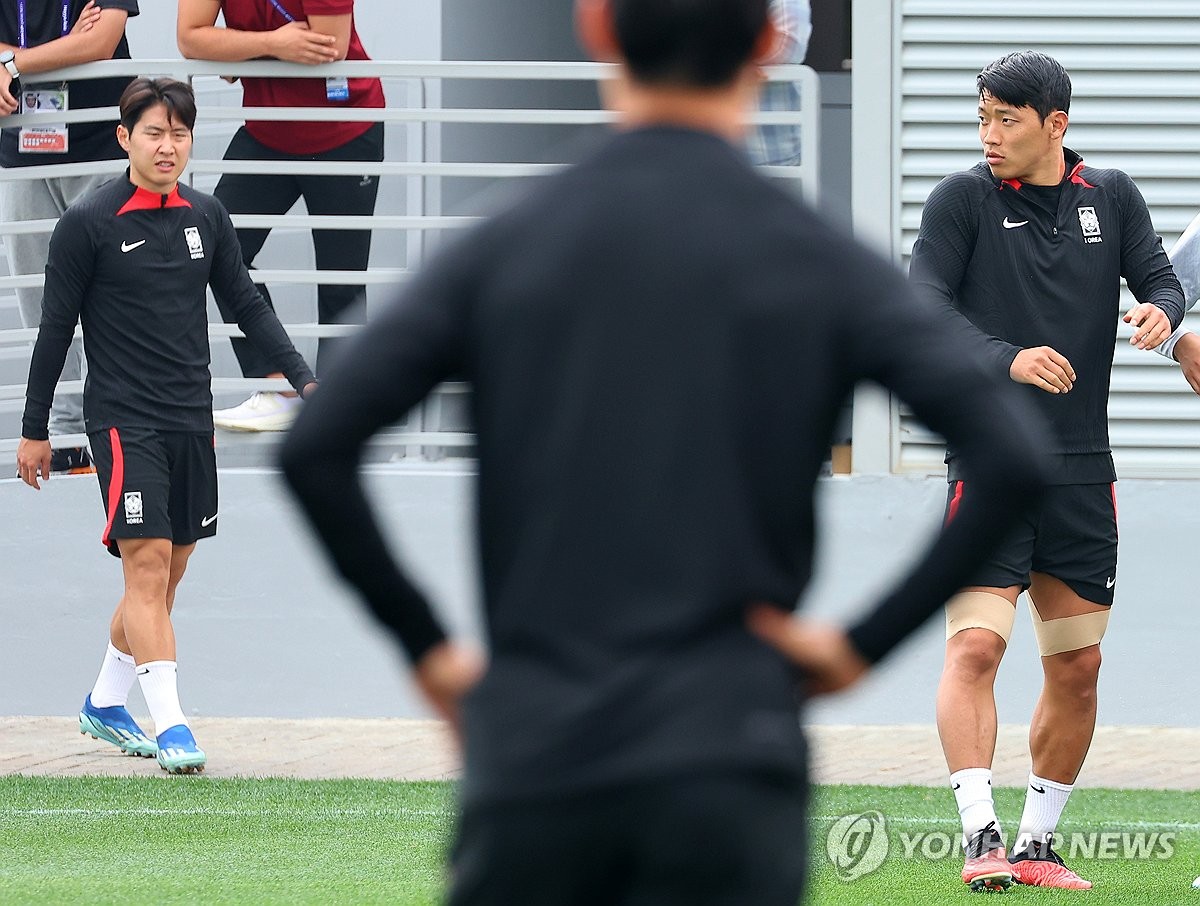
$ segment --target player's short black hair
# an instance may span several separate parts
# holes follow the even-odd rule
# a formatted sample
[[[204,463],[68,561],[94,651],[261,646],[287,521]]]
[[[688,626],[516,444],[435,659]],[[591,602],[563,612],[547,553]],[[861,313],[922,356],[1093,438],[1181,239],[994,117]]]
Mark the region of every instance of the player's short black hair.
[[[122,94],[119,101],[120,123],[131,132],[148,108],[161,103],[166,107],[169,121],[186,126],[189,131],[193,130],[196,118],[195,96],[191,87],[186,83],[170,78],[151,79],[144,77],[138,77],[131,81]]]
[[[977,89],[981,99],[985,93],[1016,107],[1029,107],[1035,110],[1043,122],[1054,110],[1069,112],[1072,89],[1070,77],[1058,61],[1040,52],[1026,50],[1010,53],[992,62],[977,75]]]
[[[633,78],[640,83],[699,88],[710,88],[729,84],[752,57],[755,44],[769,20],[769,0],[610,0],[618,43]]]

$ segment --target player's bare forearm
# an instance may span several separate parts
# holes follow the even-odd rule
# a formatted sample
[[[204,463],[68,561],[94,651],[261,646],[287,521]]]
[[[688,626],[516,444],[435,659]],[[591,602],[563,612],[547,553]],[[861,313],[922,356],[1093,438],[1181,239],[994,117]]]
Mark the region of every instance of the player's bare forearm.
[[[1174,358],[1179,362],[1185,378],[1194,392],[1200,395],[1200,336],[1189,332],[1183,334],[1177,341],[1173,351]]]

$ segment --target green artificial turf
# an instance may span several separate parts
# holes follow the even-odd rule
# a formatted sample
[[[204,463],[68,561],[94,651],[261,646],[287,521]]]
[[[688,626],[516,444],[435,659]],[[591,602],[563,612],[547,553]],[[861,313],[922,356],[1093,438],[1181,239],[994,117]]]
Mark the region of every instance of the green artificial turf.
[[[448,784],[350,781],[210,780],[201,777],[163,778],[0,778],[0,904],[158,904],[381,903],[430,904],[439,902],[445,849],[453,821],[453,792]]]
[[[347,903],[436,904],[443,890],[443,865],[454,816],[453,788],[450,784],[344,781],[241,780],[194,778],[31,778],[0,776],[0,904],[257,904]],[[959,833],[953,797],[948,790],[913,787],[826,787],[816,790],[808,829],[813,868],[808,903],[863,906],[925,906],[995,899],[996,894],[970,894],[959,879],[962,858],[956,850],[939,859],[944,841]],[[1200,793],[1080,789],[1073,797],[1060,832],[1106,832],[1120,845],[1121,834],[1155,835],[1149,858],[1103,858],[1099,843],[1093,858],[1067,856],[1070,865],[1097,885],[1087,893],[1015,887],[1003,895],[1004,903],[1082,903],[1088,906],[1200,906],[1200,891],[1189,886],[1200,870]],[[865,813],[882,814],[888,847],[877,869],[845,881],[828,855],[830,831]],[[1020,815],[1023,790],[996,790],[998,813],[1010,837]],[[853,859],[838,851],[843,877]]]
[[[1200,873],[1200,794],[1195,792],[1098,790],[1082,788],[1074,793],[1058,830],[1068,842],[1058,848],[1072,869],[1095,884],[1091,891],[1052,890],[1015,886],[1004,894],[970,893],[960,879],[962,857],[957,845],[960,828],[952,792],[943,788],[842,786],[821,788],[815,795],[809,831],[814,865],[809,902],[866,906],[939,906],[943,903],[989,901],[999,897],[1003,902],[1029,904],[1074,903],[1089,906],[1200,906],[1200,890],[1191,889],[1192,880]],[[854,871],[837,845],[840,835],[834,832],[834,853],[842,859],[841,878],[829,854],[829,837],[841,818],[875,811],[883,816],[888,842],[887,853],[878,869],[849,881],[843,879]],[[1024,789],[998,789],[995,794],[997,813],[1009,843],[1015,834],[1024,799]],[[1078,834],[1074,856],[1068,850],[1072,834]],[[946,840],[954,840],[955,848],[947,851]]]

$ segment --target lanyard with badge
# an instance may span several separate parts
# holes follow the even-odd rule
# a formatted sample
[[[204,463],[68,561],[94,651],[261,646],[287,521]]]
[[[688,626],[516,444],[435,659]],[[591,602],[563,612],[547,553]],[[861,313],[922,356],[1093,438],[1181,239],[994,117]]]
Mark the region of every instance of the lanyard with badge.
[[[41,115],[58,113],[69,109],[69,96],[68,85],[64,82],[56,86],[48,85],[22,85],[19,99],[20,113]],[[21,127],[19,132],[18,149],[20,153],[66,153],[69,147],[68,129],[65,123]],[[17,0],[19,48],[24,49],[28,47],[27,0]],[[64,0],[61,4],[61,36],[70,34],[70,0]]]
[[[327,100],[331,102],[347,102],[351,96],[347,77],[330,77],[325,79]],[[275,9],[289,24],[297,21],[283,5],[277,0],[268,0]]]

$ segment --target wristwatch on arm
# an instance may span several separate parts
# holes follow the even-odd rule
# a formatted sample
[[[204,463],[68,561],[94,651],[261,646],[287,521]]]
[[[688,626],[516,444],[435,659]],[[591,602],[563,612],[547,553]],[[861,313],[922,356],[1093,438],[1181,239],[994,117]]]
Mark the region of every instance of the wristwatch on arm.
[[[15,52],[10,49],[0,52],[0,62],[8,71],[14,81],[20,79],[20,73],[15,62]]]

